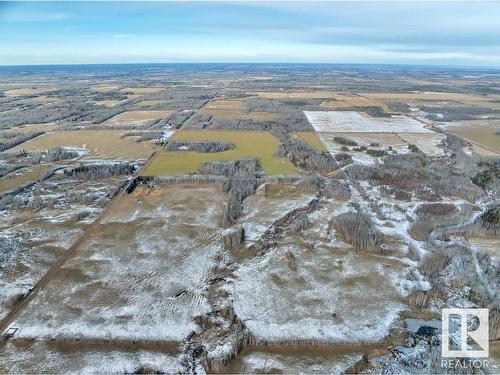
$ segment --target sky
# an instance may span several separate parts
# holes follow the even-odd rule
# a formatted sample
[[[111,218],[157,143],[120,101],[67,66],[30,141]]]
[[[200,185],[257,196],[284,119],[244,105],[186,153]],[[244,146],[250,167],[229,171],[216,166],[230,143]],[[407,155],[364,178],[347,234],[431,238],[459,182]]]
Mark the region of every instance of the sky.
[[[0,65],[63,64],[221,62],[340,63],[401,64],[500,67],[500,1],[392,1],[272,2],[83,2],[0,2]]]

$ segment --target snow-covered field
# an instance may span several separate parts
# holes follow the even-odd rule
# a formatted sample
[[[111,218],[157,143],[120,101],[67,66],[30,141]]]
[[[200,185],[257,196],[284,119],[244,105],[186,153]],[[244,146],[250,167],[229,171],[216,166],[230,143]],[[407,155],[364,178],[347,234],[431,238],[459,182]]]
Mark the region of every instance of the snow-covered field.
[[[0,257],[0,318],[6,315],[15,301],[22,295],[28,292],[56,261],[84,231],[87,226],[102,211],[102,206],[108,202],[106,194],[119,183],[120,179],[103,179],[96,181],[75,180],[55,177],[31,187],[16,195],[15,207],[7,207],[0,212],[0,245],[8,251],[3,251]]]
[[[433,133],[418,134],[408,133],[402,133],[398,136],[409,144],[414,144],[423,152],[428,156],[433,157],[437,157],[444,156],[444,150],[441,148],[439,146],[444,139],[445,135],[441,133]]]
[[[209,307],[203,293],[203,288],[209,278],[214,262],[213,257],[220,248],[221,231],[217,227],[221,217],[225,195],[209,188],[178,189],[174,187],[152,191],[150,195],[139,193],[122,197],[123,205],[119,205],[80,248],[76,256],[66,263],[64,267],[12,325],[19,328],[16,338],[60,338],[179,341],[198,328],[192,318],[208,312]]]
[[[290,234],[262,256],[247,261],[235,271],[234,290],[234,306],[236,313],[258,340],[276,342],[307,340],[331,343],[349,342],[354,343],[376,342],[382,339],[389,333],[389,329],[405,306],[401,300],[419,285],[407,281],[409,268],[403,259],[371,253],[353,251],[348,244],[343,243],[329,232],[328,218],[347,210],[336,202],[331,202],[311,216],[312,223],[309,229],[299,233]]]
[[[338,374],[343,373],[362,358],[362,353],[338,354],[329,350],[314,350],[314,348],[310,348],[306,352],[291,348],[282,348],[282,350],[272,350],[276,348],[271,348],[267,351],[258,349],[252,350],[244,350],[229,366],[226,372],[235,373],[248,373],[252,374],[265,373],[286,373],[329,374]]]
[[[102,374],[133,373],[142,367],[154,371],[162,370],[171,373],[181,372],[181,367],[176,353],[139,349],[131,350],[116,348],[109,349],[98,344],[91,345],[87,348],[82,348],[78,350],[57,350],[56,346],[37,341],[25,346],[18,346],[8,342],[0,353],[0,373],[15,373],[26,374],[43,373]]]
[[[316,132],[378,132],[401,133],[405,132],[414,133],[431,133],[432,131],[425,128],[423,123],[405,116],[375,117],[364,116],[358,112],[352,111],[304,111],[308,120],[314,128]]]
[[[250,244],[259,239],[269,227],[277,220],[293,209],[305,206],[315,197],[311,194],[305,194],[294,197],[282,197],[278,198],[270,197],[266,197],[264,193],[264,189],[260,189],[256,194],[245,198],[243,215],[241,220],[245,233],[245,240]]]

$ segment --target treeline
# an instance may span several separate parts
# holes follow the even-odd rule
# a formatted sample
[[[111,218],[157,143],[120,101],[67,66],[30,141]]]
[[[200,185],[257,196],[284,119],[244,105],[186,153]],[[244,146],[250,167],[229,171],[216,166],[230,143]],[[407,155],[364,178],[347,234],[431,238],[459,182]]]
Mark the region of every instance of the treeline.
[[[294,165],[302,169],[313,172],[328,173],[336,170],[353,162],[350,156],[346,154],[339,154],[334,158],[328,151],[321,152],[312,148],[306,143],[298,139],[295,139],[283,134],[278,134],[281,142],[275,155],[279,157],[285,157],[291,160]]]
[[[136,169],[136,165],[131,163],[104,163],[100,164],[82,164],[76,167],[70,168],[64,170],[64,175],[74,177],[81,179],[102,178],[106,177],[110,177],[133,174]]]
[[[0,152],[7,150],[14,147],[27,141],[43,134],[45,133],[42,131],[37,131],[39,132],[21,133],[17,133],[14,135],[10,134],[10,136],[7,132],[8,137],[3,139],[0,142]]]
[[[214,153],[226,151],[231,150],[235,148],[234,144],[229,142],[213,141],[169,141],[166,146],[166,150],[171,151],[194,151],[204,153]]]
[[[222,221],[222,226],[229,226],[234,224],[240,215],[243,201],[246,197],[254,193],[258,182],[258,178],[262,173],[256,159],[248,158],[227,162],[215,161],[206,161],[199,167],[197,173],[203,175],[218,175],[226,177],[220,184],[223,191],[228,193],[228,200],[224,209]]]

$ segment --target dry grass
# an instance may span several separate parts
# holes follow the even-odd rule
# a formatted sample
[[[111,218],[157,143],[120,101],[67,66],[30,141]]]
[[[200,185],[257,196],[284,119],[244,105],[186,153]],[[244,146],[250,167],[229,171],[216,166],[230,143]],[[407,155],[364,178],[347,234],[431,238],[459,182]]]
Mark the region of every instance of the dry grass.
[[[334,92],[326,91],[316,91],[312,92],[260,92],[256,93],[259,97],[267,99],[296,99],[300,98],[309,99],[322,99],[322,98],[326,99],[331,98],[335,99],[339,94]]]
[[[320,105],[320,107],[329,110],[334,110],[340,108],[350,107],[354,106],[369,107],[380,107],[387,112],[391,112],[385,103],[372,99],[359,96],[347,95],[339,94],[331,99],[336,99],[333,101],[329,100],[323,101]]]
[[[306,143],[314,149],[320,151],[327,151],[326,147],[323,144],[315,132],[309,132],[303,131],[305,132],[299,132],[295,133],[295,136],[302,141]]]
[[[31,182],[39,179],[49,170],[50,166],[48,165],[36,165],[36,166],[25,168],[14,172],[9,176],[4,177],[0,179],[0,193],[4,193],[18,188]]]
[[[94,102],[99,105],[103,105],[108,107],[112,107],[122,102],[121,100],[99,100]]]
[[[216,153],[181,152],[173,151],[160,151],[142,175],[158,176],[182,175],[195,172],[203,161],[213,160],[228,161],[240,158],[250,157],[258,159],[261,166],[269,175],[295,175],[296,172],[291,162],[284,158],[275,157],[274,154],[280,142],[270,132],[248,131],[177,131],[171,139],[178,141],[221,141],[233,143],[236,147],[232,150]]]
[[[444,101],[455,101],[459,102],[478,101],[488,101],[493,98],[479,95],[470,95],[458,93],[432,92],[392,93],[379,93],[360,93],[363,97],[375,99],[388,100],[404,100],[408,101],[419,100]]]
[[[500,135],[494,133],[500,129],[500,121],[475,120],[473,121],[465,121],[453,123],[448,126],[446,130],[452,133],[456,134],[482,146],[500,155]]]
[[[99,84],[91,87],[92,90],[100,92],[108,92],[116,90],[120,87],[116,85]]]
[[[270,120],[276,117],[276,114],[268,112],[258,111],[248,111],[244,101],[240,99],[218,99],[208,104],[200,113],[212,115],[211,116],[228,119],[251,119],[260,121],[265,120]]]
[[[10,132],[23,133],[27,133],[34,132],[43,131],[47,132],[56,130],[60,125],[53,123],[49,123],[45,124],[30,124],[17,127],[9,129],[6,130]]]
[[[489,95],[485,96],[481,95],[471,95],[456,93],[426,92],[415,92],[413,93],[362,93],[363,96],[370,99],[375,99],[382,102],[401,101],[407,102],[416,105],[427,105],[434,103],[441,106],[441,105],[449,109],[455,107],[468,107],[472,106],[493,109],[500,109],[500,96],[496,95]]]
[[[241,111],[245,111],[248,109],[247,108],[244,101],[240,99],[216,99],[208,104],[204,109],[207,110],[226,110]]]
[[[110,125],[133,124],[140,124],[145,123],[149,121],[157,120],[169,117],[173,111],[171,110],[154,110],[150,111],[127,111],[119,114],[103,122],[104,125]]]
[[[18,152],[24,150],[30,151],[41,150],[46,150],[64,146],[68,147],[85,148],[88,153],[84,159],[124,160],[147,159],[156,146],[150,142],[136,142],[130,137],[120,138],[126,131],[114,130],[80,130],[78,131],[64,131],[48,133],[19,145],[12,149],[13,152]]]
[[[55,88],[51,87],[38,87],[34,88],[21,88],[8,90],[3,93],[7,96],[13,96],[32,95],[40,94],[51,91]]]
[[[128,88],[128,87],[120,90],[120,91],[130,93],[137,95],[147,94],[152,93],[156,93],[161,91],[165,89],[166,88],[160,87],[136,87]]]

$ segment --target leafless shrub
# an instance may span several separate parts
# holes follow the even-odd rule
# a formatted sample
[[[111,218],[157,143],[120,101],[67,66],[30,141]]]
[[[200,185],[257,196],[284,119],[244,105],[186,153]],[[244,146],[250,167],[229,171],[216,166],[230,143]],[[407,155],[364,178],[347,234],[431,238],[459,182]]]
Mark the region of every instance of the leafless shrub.
[[[366,214],[360,211],[354,212],[351,211],[337,216],[332,219],[331,224],[347,243],[352,244],[356,250],[363,250],[380,251],[383,240],[383,235],[376,227],[370,217]]]
[[[83,179],[98,178],[109,177],[123,175],[129,175],[133,173],[136,168],[134,164],[128,163],[112,163],[110,164],[80,164],[79,166],[69,169],[64,170],[64,174],[67,176],[71,176]]]
[[[415,239],[421,241],[427,240],[432,232],[434,231],[437,236],[446,236],[448,233],[448,227],[459,225],[469,220],[475,207],[467,204],[456,207],[457,206],[451,204],[437,203],[432,204],[424,204],[418,207],[416,211],[416,218],[409,230],[409,234]]]

